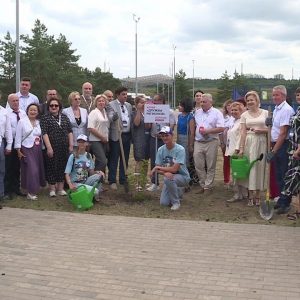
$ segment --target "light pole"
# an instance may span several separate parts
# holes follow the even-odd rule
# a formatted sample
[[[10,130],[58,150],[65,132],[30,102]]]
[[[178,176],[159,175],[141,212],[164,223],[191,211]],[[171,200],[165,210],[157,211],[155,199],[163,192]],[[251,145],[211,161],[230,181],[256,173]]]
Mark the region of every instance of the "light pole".
[[[16,58],[16,92],[20,91],[19,90],[20,80],[20,58],[19,41],[19,0],[16,0],[16,46],[15,50]]]
[[[192,71],[193,80],[192,85],[193,83],[193,98],[194,96],[195,89],[194,80],[194,64],[195,60],[192,60],[193,66],[193,71],[192,69],[193,73]]]
[[[174,54],[173,61],[173,72],[174,70],[173,74],[174,76],[173,81],[174,79],[173,88],[173,107],[175,110],[176,102],[176,74],[175,59],[175,55],[176,45],[173,45]]]
[[[138,88],[137,71],[137,25],[140,19],[140,17],[137,17],[136,14],[133,14],[133,19],[135,23],[135,94],[137,98]]]

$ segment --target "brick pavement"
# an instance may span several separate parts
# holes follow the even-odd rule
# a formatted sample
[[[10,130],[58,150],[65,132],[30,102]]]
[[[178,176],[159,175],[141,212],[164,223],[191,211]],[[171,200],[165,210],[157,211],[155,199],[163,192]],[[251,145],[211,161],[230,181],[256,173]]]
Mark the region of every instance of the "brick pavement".
[[[231,224],[174,220],[152,219],[42,211],[3,208],[0,212],[0,300],[69,299],[73,300],[94,299],[209,299],[267,299],[274,300],[281,299],[300,300],[300,228],[257,225]]]

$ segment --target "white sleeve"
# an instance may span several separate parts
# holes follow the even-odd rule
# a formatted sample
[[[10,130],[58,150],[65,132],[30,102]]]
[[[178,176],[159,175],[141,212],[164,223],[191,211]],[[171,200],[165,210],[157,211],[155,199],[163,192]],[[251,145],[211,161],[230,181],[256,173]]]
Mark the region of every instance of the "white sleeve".
[[[21,148],[22,138],[22,122],[20,121],[19,120],[16,130],[15,142],[14,147],[15,149],[19,149]]]

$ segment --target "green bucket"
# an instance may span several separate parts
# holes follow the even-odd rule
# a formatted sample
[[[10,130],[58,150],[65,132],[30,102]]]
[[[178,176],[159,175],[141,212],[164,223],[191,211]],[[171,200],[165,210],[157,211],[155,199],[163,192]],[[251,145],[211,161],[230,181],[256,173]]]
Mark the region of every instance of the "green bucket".
[[[91,191],[87,191],[89,190],[84,185],[78,186],[76,190],[75,191],[69,190],[67,191],[69,199],[69,201],[73,204],[76,209],[83,211],[83,210],[87,210],[93,207],[93,203],[94,191],[97,184],[97,182],[93,187]]]
[[[250,165],[248,157],[244,156],[241,157],[237,156],[232,156],[231,159],[230,163],[232,172],[232,177],[235,179],[244,179],[248,178],[250,170]]]

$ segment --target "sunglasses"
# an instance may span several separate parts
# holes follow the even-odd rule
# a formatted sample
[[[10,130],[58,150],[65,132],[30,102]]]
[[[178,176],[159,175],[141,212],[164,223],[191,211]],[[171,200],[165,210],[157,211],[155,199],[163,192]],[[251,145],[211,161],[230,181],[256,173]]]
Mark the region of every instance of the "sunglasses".
[[[52,104],[50,105],[49,106],[49,107],[54,108],[56,108],[60,106],[57,104]]]

